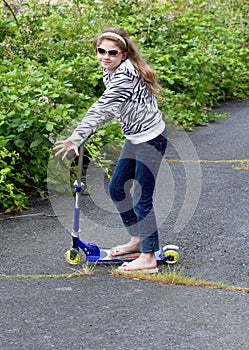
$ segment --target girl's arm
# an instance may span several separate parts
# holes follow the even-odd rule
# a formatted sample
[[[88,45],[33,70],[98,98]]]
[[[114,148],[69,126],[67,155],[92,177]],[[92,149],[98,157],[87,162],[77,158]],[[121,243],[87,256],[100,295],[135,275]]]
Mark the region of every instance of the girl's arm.
[[[64,160],[69,152],[73,149],[77,156],[79,155],[78,150],[79,145],[83,142],[99,127],[115,117],[119,115],[121,107],[126,101],[130,99],[133,89],[133,80],[122,72],[118,72],[120,73],[116,73],[108,87],[103,94],[90,108],[82,120],[69,138],[65,140],[57,141],[54,150],[56,151],[55,156],[59,155],[63,153],[62,161]]]
[[[103,94],[90,108],[82,120],[72,134],[68,139],[73,143],[78,145],[94,132],[96,129],[112,119],[119,116],[121,108],[126,101],[130,99],[133,89],[133,84],[130,78],[124,74],[117,74],[113,80]]]

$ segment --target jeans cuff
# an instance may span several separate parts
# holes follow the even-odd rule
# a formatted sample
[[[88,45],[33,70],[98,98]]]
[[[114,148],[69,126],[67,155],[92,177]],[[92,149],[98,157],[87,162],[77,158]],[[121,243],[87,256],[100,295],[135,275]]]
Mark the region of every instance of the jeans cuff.
[[[158,237],[148,237],[146,238],[140,238],[140,250],[142,253],[155,252],[159,250],[160,249],[159,244]]]
[[[126,226],[127,232],[130,234],[128,235],[134,236],[138,236],[138,227],[136,222],[135,224],[128,226]]]

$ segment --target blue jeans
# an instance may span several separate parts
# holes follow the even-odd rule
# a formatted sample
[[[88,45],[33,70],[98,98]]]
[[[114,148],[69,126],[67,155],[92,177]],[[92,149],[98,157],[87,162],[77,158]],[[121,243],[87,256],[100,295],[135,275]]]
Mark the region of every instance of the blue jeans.
[[[109,190],[110,196],[114,203],[118,211],[127,230],[130,235],[139,235],[140,241],[140,251],[145,253],[148,252],[155,252],[159,250],[159,245],[158,230],[153,205],[153,195],[157,176],[162,158],[165,152],[167,145],[167,132],[166,129],[163,133],[150,141],[138,144],[133,144],[127,139],[116,165],[112,178],[109,184]]]

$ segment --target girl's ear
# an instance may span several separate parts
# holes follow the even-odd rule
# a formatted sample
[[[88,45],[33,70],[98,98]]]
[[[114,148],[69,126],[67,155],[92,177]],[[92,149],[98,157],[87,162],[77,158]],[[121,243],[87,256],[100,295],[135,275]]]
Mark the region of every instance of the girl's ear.
[[[122,61],[124,61],[127,57],[127,52],[124,52],[122,57]]]

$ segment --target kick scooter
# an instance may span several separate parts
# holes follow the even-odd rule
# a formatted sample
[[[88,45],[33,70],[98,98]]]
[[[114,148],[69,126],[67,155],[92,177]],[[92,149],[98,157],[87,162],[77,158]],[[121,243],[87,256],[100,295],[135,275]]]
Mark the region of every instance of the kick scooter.
[[[82,181],[83,161],[84,149],[84,141],[79,148],[78,168],[77,175],[77,179],[74,184],[75,189],[74,196],[74,209],[73,226],[71,234],[72,240],[72,245],[70,250],[65,253],[65,258],[68,263],[72,265],[75,265],[79,264],[81,259],[80,255],[80,251],[84,252],[86,262],[105,263],[119,263],[128,262],[137,258],[140,253],[133,253],[122,255],[124,256],[112,257],[110,254],[112,249],[108,248],[101,248],[96,245],[97,244],[86,242],[80,237],[80,231],[79,224],[80,212],[79,201],[83,184]],[[167,245],[155,253],[156,258],[158,261],[162,261],[168,264],[174,264],[178,259],[179,254],[178,253],[179,248],[175,245]]]

